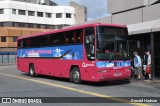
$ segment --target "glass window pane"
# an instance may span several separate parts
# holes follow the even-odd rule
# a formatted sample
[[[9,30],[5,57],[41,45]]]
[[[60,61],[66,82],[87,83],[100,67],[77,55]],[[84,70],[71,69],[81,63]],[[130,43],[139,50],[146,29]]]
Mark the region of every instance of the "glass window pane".
[[[56,13],[56,18],[62,18],[62,13]]]
[[[6,37],[2,36],[1,38],[1,42],[6,42]]]
[[[12,14],[16,14],[16,9],[12,9]]]
[[[4,9],[0,9],[0,14],[4,14]]]
[[[35,16],[35,12],[33,11],[28,11],[28,16]]]
[[[43,17],[43,12],[37,12],[37,16],[39,17]]]
[[[71,14],[70,13],[66,13],[66,18],[71,18]]]
[[[25,15],[26,13],[25,12],[27,11],[23,10],[18,10],[18,14],[21,15]]]
[[[52,16],[52,14],[50,13],[46,13],[46,17],[49,18],[53,17]]]

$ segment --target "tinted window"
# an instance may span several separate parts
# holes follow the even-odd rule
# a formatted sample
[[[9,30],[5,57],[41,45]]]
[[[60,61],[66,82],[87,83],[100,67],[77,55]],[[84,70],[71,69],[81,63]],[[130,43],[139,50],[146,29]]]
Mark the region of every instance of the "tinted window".
[[[78,44],[79,43],[83,43],[83,29],[79,29],[75,31],[76,39],[76,43]]]
[[[25,48],[30,47],[30,40],[26,38],[27,39],[22,39],[20,43],[20,47],[22,48]]]
[[[74,31],[69,31],[64,34],[66,35],[65,42],[67,44],[74,44],[75,42]]]
[[[65,37],[64,33],[57,33],[49,35],[49,45],[64,45],[65,43]]]
[[[39,36],[31,38],[30,37],[30,41],[31,47],[39,47],[48,46],[48,40],[49,40],[47,35],[45,36]]]

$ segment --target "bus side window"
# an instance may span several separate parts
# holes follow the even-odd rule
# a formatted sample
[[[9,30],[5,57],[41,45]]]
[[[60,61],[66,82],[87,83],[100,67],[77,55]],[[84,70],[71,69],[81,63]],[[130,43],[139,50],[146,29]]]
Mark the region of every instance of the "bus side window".
[[[22,40],[18,40],[18,48],[23,48],[23,44]]]
[[[94,33],[94,28],[92,27],[88,28],[86,28],[85,31],[85,45],[86,53],[88,60],[94,60],[95,58],[95,49],[94,44],[95,46]]]
[[[77,34],[75,34],[76,42],[77,44],[82,43],[83,43],[83,29],[78,29],[78,31],[77,29],[75,33]]]
[[[31,47],[30,46],[30,40],[28,39],[24,39],[20,42],[22,43],[21,46],[23,48]]]
[[[68,44],[74,44],[75,39],[74,38],[74,32],[73,31],[69,31],[64,34],[66,34],[66,38],[64,39],[66,39],[65,43]]]
[[[51,46],[60,45],[64,45],[65,43],[65,37],[64,33],[55,33],[50,35],[49,36],[49,45]]]

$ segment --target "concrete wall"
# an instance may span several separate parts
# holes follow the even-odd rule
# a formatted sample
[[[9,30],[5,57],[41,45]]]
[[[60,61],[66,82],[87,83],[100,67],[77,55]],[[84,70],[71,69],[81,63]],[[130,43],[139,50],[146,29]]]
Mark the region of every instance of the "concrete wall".
[[[160,3],[158,4],[157,4],[149,6],[143,8],[143,22],[148,21],[160,19]]]
[[[142,22],[142,8],[138,9],[130,11],[117,14],[113,15],[112,16],[112,23],[121,24],[128,24],[126,25],[131,24],[133,24]]]
[[[149,0],[149,5],[156,3],[154,2],[159,2],[159,0]]]
[[[124,11],[136,8],[142,7],[148,5],[148,0],[108,0],[108,5],[107,3],[108,7],[108,12],[112,14],[115,13]]]
[[[159,4],[151,5],[141,8],[128,11],[117,14],[113,14],[112,17],[112,23],[125,24],[129,25],[132,24],[140,23],[154,20],[160,19],[160,11],[159,13],[160,9],[160,2]]]
[[[75,17],[75,22],[76,24],[80,24],[83,23],[87,21],[87,8],[86,7],[79,4],[73,1],[72,1],[68,3],[70,4],[69,5],[73,7],[74,9],[75,7],[75,14],[76,12]]]

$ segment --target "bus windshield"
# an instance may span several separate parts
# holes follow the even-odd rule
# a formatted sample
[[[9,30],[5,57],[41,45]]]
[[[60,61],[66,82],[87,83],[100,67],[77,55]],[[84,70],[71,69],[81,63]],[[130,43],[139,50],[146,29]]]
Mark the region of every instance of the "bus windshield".
[[[129,59],[129,40],[127,32],[127,29],[125,28],[109,27],[98,26],[97,29],[97,53],[96,55],[98,60],[110,60],[110,61],[114,59],[123,60]]]

